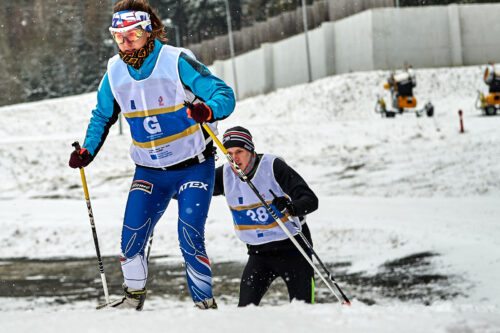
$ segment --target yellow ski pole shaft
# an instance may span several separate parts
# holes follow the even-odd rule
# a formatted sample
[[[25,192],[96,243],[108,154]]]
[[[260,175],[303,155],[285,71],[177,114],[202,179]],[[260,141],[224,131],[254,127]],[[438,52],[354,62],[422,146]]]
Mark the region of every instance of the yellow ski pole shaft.
[[[106,303],[110,303],[108,289],[105,275],[104,270],[102,259],[100,252],[97,234],[91,204],[85,175],[83,167],[80,167],[80,173],[82,181],[84,193],[86,201],[89,216],[92,232],[95,247],[97,256],[98,265],[100,273],[103,286]],[[77,141],[72,144],[78,152],[81,148]]]
[[[249,185],[252,190],[267,210],[282,229],[306,260],[321,278],[325,284],[342,305],[350,305],[350,303],[347,299],[343,299],[343,293],[339,296],[338,294],[331,285],[329,281],[324,277],[322,273],[312,261],[311,259],[290,232],[285,226],[281,220],[265,200],[253,184],[237,164],[207,124],[203,123],[202,125],[203,127],[226,156],[228,160],[231,164],[236,170],[240,178]]]

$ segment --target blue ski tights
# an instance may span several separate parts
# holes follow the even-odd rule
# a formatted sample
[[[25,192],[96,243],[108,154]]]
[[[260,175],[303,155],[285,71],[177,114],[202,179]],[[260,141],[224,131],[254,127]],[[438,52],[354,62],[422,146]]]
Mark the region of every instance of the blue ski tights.
[[[204,227],[214,187],[214,159],[210,158],[202,163],[179,170],[165,171],[137,166],[128,198],[122,232],[121,247],[122,254],[121,262],[125,285],[133,289],[141,289],[145,287],[148,273],[147,260],[145,256],[146,244],[156,224],[165,211],[171,198],[176,194],[178,203],[178,235],[180,246],[185,262],[187,282],[194,302],[198,302],[213,297],[212,290],[212,277],[210,265],[205,249],[204,234]]]

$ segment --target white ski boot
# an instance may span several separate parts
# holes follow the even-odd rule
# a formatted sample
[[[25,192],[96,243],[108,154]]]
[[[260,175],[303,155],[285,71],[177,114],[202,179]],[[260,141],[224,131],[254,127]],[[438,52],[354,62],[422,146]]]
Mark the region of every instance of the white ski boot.
[[[195,307],[205,310],[206,309],[218,309],[217,304],[215,300],[215,298],[210,298],[202,301],[196,302],[195,303]]]
[[[144,303],[146,298],[147,292],[146,288],[138,290],[133,289],[123,286],[125,294],[123,298],[111,302],[106,305],[109,307],[120,308],[132,308],[138,311],[142,311]]]

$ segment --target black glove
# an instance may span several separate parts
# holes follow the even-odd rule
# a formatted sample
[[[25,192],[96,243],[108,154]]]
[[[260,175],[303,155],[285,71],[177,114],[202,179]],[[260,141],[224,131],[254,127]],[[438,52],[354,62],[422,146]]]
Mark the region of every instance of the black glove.
[[[279,197],[277,197],[273,199],[272,203],[280,212],[284,214],[284,213],[288,212],[290,215],[295,216],[295,207],[291,201],[291,200],[283,196]]]
[[[207,121],[211,119],[212,117],[212,110],[206,104],[202,103],[192,104],[190,103],[187,110],[188,118],[192,118],[194,120],[198,123],[202,123]]]
[[[81,148],[81,149],[73,151],[70,156],[69,165],[72,168],[81,168],[85,167],[91,162],[93,158],[86,148]]]

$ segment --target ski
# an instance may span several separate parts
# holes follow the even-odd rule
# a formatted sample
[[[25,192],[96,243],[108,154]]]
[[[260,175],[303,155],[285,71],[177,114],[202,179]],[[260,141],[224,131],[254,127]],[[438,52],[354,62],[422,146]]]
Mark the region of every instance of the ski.
[[[98,305],[96,308],[98,310],[108,307],[112,302],[108,302],[110,303],[106,303]]]
[[[96,307],[97,311],[98,310],[109,307],[114,307],[119,304],[123,303],[124,299],[123,298],[121,299],[116,299],[116,300],[101,304],[97,306]]]

